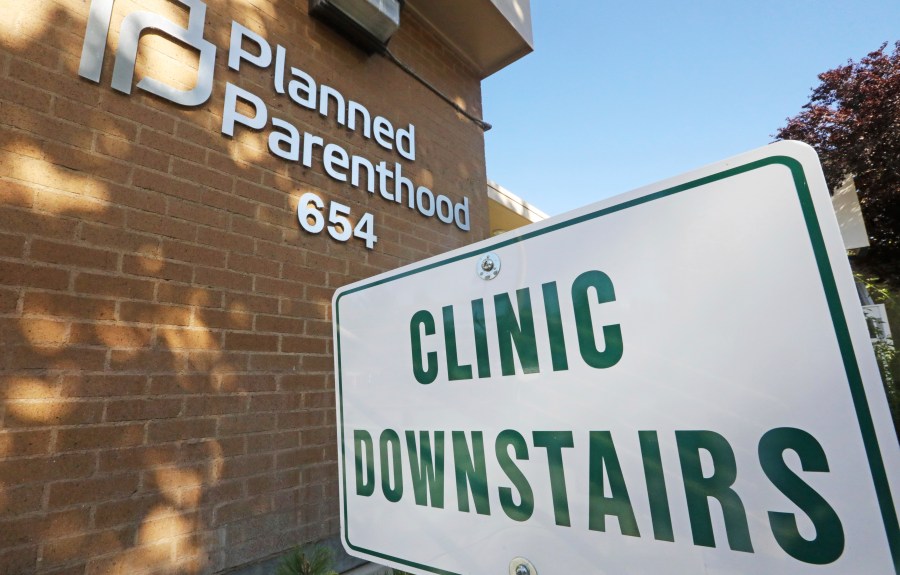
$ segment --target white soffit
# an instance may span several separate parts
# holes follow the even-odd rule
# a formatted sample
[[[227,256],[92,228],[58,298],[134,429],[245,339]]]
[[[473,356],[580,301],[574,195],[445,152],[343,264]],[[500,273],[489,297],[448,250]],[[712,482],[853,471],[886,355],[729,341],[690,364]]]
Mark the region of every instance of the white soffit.
[[[469,60],[481,74],[483,79],[533,51],[533,42],[530,0],[407,0],[406,6],[431,24],[446,40]]]
[[[488,197],[504,207],[533,223],[546,219],[550,216],[540,210],[501,186],[491,181],[488,181]]]
[[[852,177],[846,177],[840,188],[834,191],[832,201],[846,250],[856,249],[870,246],[868,235],[862,215],[856,188]]]

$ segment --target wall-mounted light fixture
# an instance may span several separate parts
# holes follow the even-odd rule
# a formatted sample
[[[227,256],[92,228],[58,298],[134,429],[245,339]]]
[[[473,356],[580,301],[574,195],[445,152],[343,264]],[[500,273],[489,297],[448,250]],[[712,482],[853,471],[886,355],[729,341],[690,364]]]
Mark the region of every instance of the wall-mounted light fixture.
[[[400,10],[404,0],[309,0],[309,14],[325,22],[363,49],[369,52],[382,52],[393,34],[398,30],[400,22]]]

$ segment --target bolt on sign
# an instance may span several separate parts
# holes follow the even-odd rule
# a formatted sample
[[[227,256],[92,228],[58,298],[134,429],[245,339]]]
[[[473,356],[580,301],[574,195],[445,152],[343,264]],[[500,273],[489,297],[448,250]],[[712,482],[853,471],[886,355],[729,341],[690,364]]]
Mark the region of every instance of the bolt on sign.
[[[900,573],[900,535],[897,506],[900,453],[849,267],[817,156],[804,144],[783,142],[410,266],[345,287],[334,298],[342,538],[348,553],[416,573],[459,574],[684,573],[865,574]]]

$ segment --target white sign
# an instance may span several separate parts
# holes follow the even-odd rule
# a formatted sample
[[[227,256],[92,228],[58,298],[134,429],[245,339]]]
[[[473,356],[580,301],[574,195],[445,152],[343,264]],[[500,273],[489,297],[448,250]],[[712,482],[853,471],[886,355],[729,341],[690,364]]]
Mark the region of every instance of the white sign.
[[[882,574],[900,572],[900,535],[897,504],[900,455],[865,324],[820,166],[811,147],[784,142],[435,258],[345,287],[334,297],[342,538],[348,553],[415,573],[484,575],[514,573],[524,557],[538,575],[648,573]],[[480,266],[489,253],[501,269]]]

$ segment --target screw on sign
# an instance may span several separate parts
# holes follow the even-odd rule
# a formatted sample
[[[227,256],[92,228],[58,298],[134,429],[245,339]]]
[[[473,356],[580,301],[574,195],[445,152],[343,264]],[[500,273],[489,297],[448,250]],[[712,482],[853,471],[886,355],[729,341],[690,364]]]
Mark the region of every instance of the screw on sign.
[[[533,564],[525,558],[517,557],[510,562],[509,575],[537,575],[537,572]]]
[[[495,253],[487,253],[480,258],[476,272],[480,278],[484,280],[492,280],[500,273],[500,261],[499,256]]]

